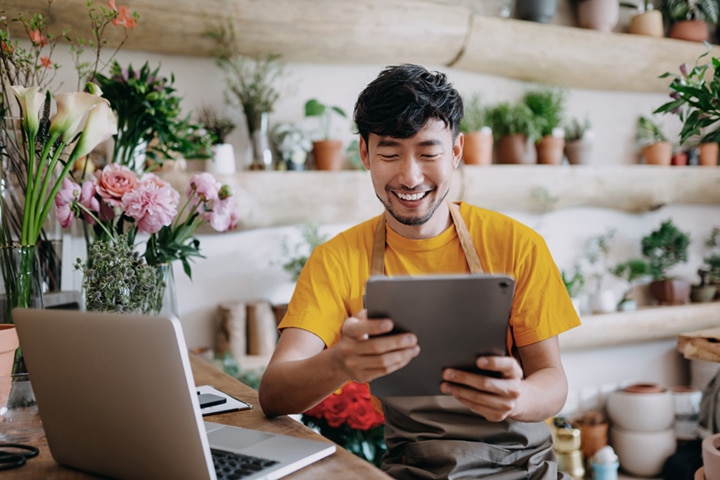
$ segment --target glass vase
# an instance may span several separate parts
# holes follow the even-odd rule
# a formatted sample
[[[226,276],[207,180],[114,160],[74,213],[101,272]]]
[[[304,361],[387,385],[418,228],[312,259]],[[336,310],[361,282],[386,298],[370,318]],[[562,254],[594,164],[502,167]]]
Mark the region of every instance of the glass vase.
[[[17,307],[28,308],[44,308],[41,271],[38,252],[35,246],[12,245],[10,246],[0,247],[0,279],[2,283],[3,307],[0,311],[2,318],[2,323],[13,323],[11,314],[13,309]],[[23,359],[21,350],[19,347],[16,352],[12,373],[22,373],[27,372]]]
[[[250,168],[252,170],[272,170],[273,158],[269,135],[269,115],[266,111],[255,115],[253,119],[248,118],[248,127],[251,138],[253,159]]]
[[[179,314],[177,305],[176,288],[174,273],[171,262],[170,264],[163,264],[155,266],[158,285],[155,296],[152,300],[150,308],[150,313],[161,315],[171,315],[179,319]]]

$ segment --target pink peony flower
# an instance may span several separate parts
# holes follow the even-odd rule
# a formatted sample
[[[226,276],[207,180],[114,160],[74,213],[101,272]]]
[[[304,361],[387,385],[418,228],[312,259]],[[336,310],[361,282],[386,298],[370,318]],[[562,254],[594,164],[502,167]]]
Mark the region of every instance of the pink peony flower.
[[[198,197],[193,199],[193,204],[195,205],[201,201],[204,202],[212,202],[218,199],[218,195],[221,185],[210,173],[205,172],[193,175],[190,180],[187,195],[188,198]]]
[[[154,182],[150,181],[141,183],[137,189],[127,192],[122,198],[122,206],[127,216],[133,218],[139,231],[150,234],[156,233],[164,226],[170,225],[177,213],[178,195],[176,191],[169,186],[161,186]]]
[[[160,188],[166,188],[170,189],[175,198],[174,201],[177,205],[180,200],[180,194],[167,182],[156,175],[152,173],[145,173],[140,179],[141,184],[151,183],[155,185]]]
[[[236,228],[239,218],[239,216],[234,201],[231,196],[223,200],[218,200],[214,202],[212,209],[203,214],[203,219],[209,222],[213,229],[219,232],[223,232]]]
[[[97,175],[97,181],[96,188],[97,192],[103,200],[113,207],[121,207],[123,195],[136,189],[139,183],[138,176],[134,171],[127,167],[112,163],[102,169]]]
[[[72,209],[72,204],[75,199],[80,193],[81,187],[67,178],[64,178],[62,182],[62,186],[55,197],[56,213],[56,218],[63,228],[69,227],[75,217],[75,215]]]

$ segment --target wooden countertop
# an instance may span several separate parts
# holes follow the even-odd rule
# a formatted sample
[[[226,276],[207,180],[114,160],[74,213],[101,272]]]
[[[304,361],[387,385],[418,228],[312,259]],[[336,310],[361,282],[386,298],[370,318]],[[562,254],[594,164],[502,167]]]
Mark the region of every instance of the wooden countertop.
[[[191,355],[191,363],[196,385],[211,385],[254,406],[252,410],[213,415],[205,418],[215,422],[295,436],[329,441],[290,417],[284,416],[272,419],[265,417],[260,408],[256,391],[226,374],[195,355]],[[13,418],[13,425],[4,424],[0,433],[0,440],[9,441],[4,437],[12,427],[18,432],[16,441],[37,446],[40,450],[39,456],[29,460],[26,465],[18,469],[2,472],[3,478],[26,479],[50,479],[55,480],[97,478],[91,475],[62,467],[52,459],[38,415],[19,415]],[[372,465],[338,446],[336,453],[286,477],[289,480],[313,480],[321,478],[340,478],[351,480],[389,479],[390,477]],[[33,409],[27,409],[31,414]]]
[[[687,359],[699,360],[711,362],[720,362],[720,327],[708,328],[710,329],[699,330],[683,333],[678,336],[677,347],[678,351]]]

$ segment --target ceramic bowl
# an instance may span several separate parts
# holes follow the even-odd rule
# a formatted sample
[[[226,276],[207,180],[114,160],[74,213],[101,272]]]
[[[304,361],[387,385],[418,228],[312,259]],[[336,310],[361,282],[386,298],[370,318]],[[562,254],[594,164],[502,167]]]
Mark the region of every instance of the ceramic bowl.
[[[666,388],[659,391],[651,391],[647,393],[638,393],[622,390],[613,391],[608,395],[606,405],[607,413],[612,425],[627,430],[645,432],[663,431],[672,427],[675,415],[673,397],[672,392]]]
[[[655,477],[659,475],[666,460],[675,452],[677,445],[674,428],[652,432],[641,432],[626,430],[616,427],[612,427],[610,436],[611,444],[615,450],[618,457],[621,469],[632,475],[643,477]]]

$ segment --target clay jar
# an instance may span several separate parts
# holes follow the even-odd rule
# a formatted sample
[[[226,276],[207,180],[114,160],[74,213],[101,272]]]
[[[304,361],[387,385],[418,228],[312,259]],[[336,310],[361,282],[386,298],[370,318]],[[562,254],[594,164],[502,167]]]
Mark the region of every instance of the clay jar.
[[[580,448],[584,458],[589,459],[599,450],[608,444],[608,424],[604,415],[601,412],[593,411],[585,414],[577,421],[577,425],[580,431],[581,441]]]
[[[674,420],[674,406],[672,392],[656,384],[650,383],[637,383],[620,390],[612,392],[608,395],[606,407],[608,416],[613,426],[626,430],[641,432],[656,432],[672,428]]]

